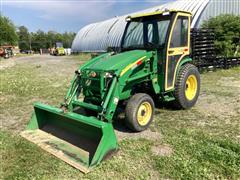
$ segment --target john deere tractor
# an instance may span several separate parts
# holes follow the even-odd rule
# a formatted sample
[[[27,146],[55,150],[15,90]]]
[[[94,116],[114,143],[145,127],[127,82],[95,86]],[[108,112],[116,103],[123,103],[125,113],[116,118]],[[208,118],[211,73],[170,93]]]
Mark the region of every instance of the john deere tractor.
[[[37,144],[42,148],[61,159],[84,172],[88,172],[92,168],[99,164],[107,154],[114,151],[118,148],[118,144],[112,123],[115,119],[115,115],[119,107],[125,107],[125,122],[127,127],[134,131],[140,132],[148,128],[154,118],[155,102],[171,102],[176,108],[183,109],[191,108],[196,102],[199,96],[200,82],[200,78],[198,70],[195,66],[191,64],[192,59],[189,57],[190,51],[190,24],[191,14],[187,12],[172,10],[164,11],[126,17],[127,25],[122,40],[120,52],[114,52],[106,53],[92,59],[76,70],[75,74],[64,101],[59,108],[39,103],[34,104],[34,112],[26,131],[22,132],[22,136],[31,141]]]

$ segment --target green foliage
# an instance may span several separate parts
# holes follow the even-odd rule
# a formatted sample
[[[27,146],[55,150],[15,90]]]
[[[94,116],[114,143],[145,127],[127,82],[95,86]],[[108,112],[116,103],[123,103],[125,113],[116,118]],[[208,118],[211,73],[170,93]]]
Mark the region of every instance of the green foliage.
[[[209,28],[214,29],[216,36],[215,44],[217,49],[217,53],[218,55],[231,56],[240,56],[240,16],[230,15],[219,15],[219,16],[211,18],[207,21],[204,22],[202,26],[204,28]]]
[[[18,34],[17,32],[19,39],[19,48],[22,49],[26,50],[27,49],[31,49],[30,45],[31,47],[31,44],[30,33],[29,33],[27,28],[24,26],[20,26],[18,29]]]
[[[62,34],[54,31],[48,31],[46,34],[44,31],[40,30],[36,31],[38,32],[33,33],[32,32],[30,36],[31,40],[31,45],[33,50],[35,51],[39,51],[39,49],[45,49],[52,48],[55,46],[56,42],[62,42],[64,48],[71,48],[72,42],[76,34],[77,33],[71,32],[66,32]]]
[[[71,47],[72,43],[73,40],[76,35],[76,33],[72,32],[66,32],[62,34],[63,38],[63,42],[62,40],[63,44],[63,46],[66,47]]]
[[[68,32],[60,33],[53,31],[48,31],[47,33],[41,30],[39,30],[36,32],[32,32],[30,33],[27,28],[28,27],[22,26],[18,27],[18,32],[16,32],[16,29],[13,23],[8,17],[0,16],[0,45],[16,45],[18,44],[20,49],[23,50],[29,50],[31,49],[35,51],[39,51],[39,49],[45,49],[52,48],[54,47],[56,42],[62,42],[65,49],[66,48],[70,48],[73,40],[76,34],[76,33],[72,32]]]
[[[32,41],[32,48],[34,51],[38,51],[40,49],[44,49],[48,48],[47,45],[46,40],[47,42],[47,37],[44,32],[45,31],[39,30],[35,33],[31,33]]]
[[[18,37],[16,33],[16,29],[14,25],[10,19],[1,15],[0,16],[0,45],[16,45],[17,43]]]

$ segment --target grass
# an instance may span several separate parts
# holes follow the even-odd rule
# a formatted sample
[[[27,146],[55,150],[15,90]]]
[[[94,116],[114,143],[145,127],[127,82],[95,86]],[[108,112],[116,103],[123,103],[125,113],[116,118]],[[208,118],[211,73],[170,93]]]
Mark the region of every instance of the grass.
[[[0,133],[1,168],[0,174],[2,179],[106,179],[156,179],[160,178],[181,179],[240,179],[240,132],[239,121],[240,117],[239,106],[240,102],[238,82],[240,82],[240,67],[227,70],[221,70],[210,73],[205,73],[201,75],[202,83],[202,89],[198,104],[190,110],[182,111],[176,111],[166,108],[157,109],[154,121],[149,129],[156,131],[162,136],[159,141],[144,138],[135,139],[129,138],[119,142],[120,148],[118,152],[111,158],[105,161],[92,172],[85,175],[56,158],[43,151],[35,145],[30,143],[18,135],[25,127],[30,117],[32,110],[32,103],[36,101],[41,101],[53,105],[57,105],[62,101],[72,76],[72,72],[85,60],[89,58],[89,55],[82,54],[82,55],[60,58],[58,62],[47,61],[44,63],[36,64],[36,60],[23,63],[18,63],[13,67],[1,71],[0,104],[1,111],[0,112],[2,125]],[[173,150],[169,155],[158,155],[152,151],[153,147],[160,147],[165,144]]]
[[[22,57],[27,57],[35,55],[33,54],[28,54],[18,53],[13,57],[17,58]]]
[[[174,154],[171,158],[167,157],[158,157],[156,163],[157,168],[164,174],[166,174],[165,177],[188,179],[203,179],[225,178],[236,179],[239,177],[240,163],[240,147],[238,142],[228,137],[224,136],[223,132],[218,133],[217,135],[213,135],[209,128],[199,128],[195,125],[193,121],[197,121],[202,119],[200,117],[196,117],[196,120],[189,118],[191,114],[189,112],[189,116],[182,116],[182,118],[177,118],[173,121],[160,121],[157,123],[157,128],[161,128],[163,134],[165,138],[165,143],[171,144],[171,145],[174,150]]]

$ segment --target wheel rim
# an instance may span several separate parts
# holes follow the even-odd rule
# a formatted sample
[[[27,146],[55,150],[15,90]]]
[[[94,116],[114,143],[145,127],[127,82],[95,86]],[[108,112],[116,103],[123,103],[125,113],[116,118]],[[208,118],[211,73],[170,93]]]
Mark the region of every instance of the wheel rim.
[[[198,87],[197,83],[197,79],[195,75],[190,75],[187,80],[185,86],[185,95],[188,100],[193,100],[196,95],[197,91],[197,85]]]
[[[150,121],[152,114],[152,108],[150,103],[148,102],[143,102],[140,106],[138,110],[137,117],[138,122],[141,126],[145,126]]]

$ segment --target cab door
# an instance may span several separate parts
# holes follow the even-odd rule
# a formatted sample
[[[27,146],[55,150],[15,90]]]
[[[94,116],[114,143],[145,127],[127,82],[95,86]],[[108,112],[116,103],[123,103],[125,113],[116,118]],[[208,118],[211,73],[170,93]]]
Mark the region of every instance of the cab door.
[[[165,91],[168,91],[173,89],[175,84],[177,68],[178,68],[179,64],[184,57],[189,55],[190,51],[190,16],[192,15],[185,13],[177,13],[173,21],[173,23],[170,32],[167,46],[166,61],[165,66],[166,64],[165,71]]]

